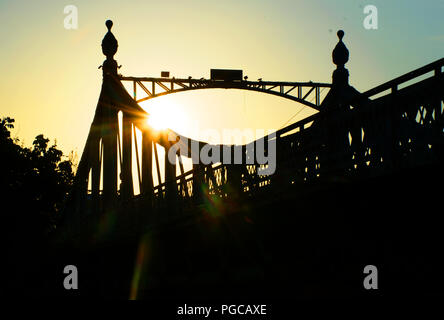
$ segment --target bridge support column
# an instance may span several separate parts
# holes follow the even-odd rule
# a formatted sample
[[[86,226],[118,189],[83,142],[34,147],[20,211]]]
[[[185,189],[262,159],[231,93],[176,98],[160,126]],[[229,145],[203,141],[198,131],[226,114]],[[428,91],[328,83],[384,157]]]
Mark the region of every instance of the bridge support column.
[[[132,120],[130,116],[124,112],[122,119],[122,159],[121,178],[122,180],[120,192],[124,200],[130,199],[133,195],[132,168]]]
[[[174,207],[177,199],[177,195],[176,170],[176,164],[171,163],[168,156],[170,149],[170,147],[166,147],[165,150],[165,180],[166,184],[165,197],[167,202],[169,206]]]
[[[116,110],[110,107],[107,107],[106,114],[106,121],[104,121],[102,125],[103,157],[103,193],[105,205],[106,208],[112,208],[115,204],[117,193],[117,137],[118,119]]]
[[[232,195],[231,199],[237,199],[241,197],[242,191],[242,168],[245,164],[245,155],[242,146],[237,146],[233,145],[231,148],[231,165],[226,166],[228,170],[227,173],[227,178],[229,191]]]
[[[118,67],[116,62],[113,57],[117,50],[117,41],[111,31],[112,21],[108,20],[106,24],[108,31],[102,41],[102,51],[106,58],[103,64],[103,80],[102,89],[104,95],[101,99],[99,108],[101,109],[100,113],[103,148],[103,187],[104,209],[108,211],[114,207],[116,203],[117,193],[117,144],[118,122],[117,109],[113,104],[114,102],[107,97],[106,91],[113,87],[112,85],[113,81],[112,77],[117,75],[117,71]]]
[[[102,148],[101,144],[100,137],[96,131],[98,129],[94,124],[91,129],[93,133],[91,141],[91,144],[89,148],[89,155],[91,163],[91,178],[92,198],[93,206],[92,204],[93,212],[96,212],[99,207],[100,178],[101,172],[101,148]]]
[[[193,162],[193,200],[195,203],[199,203],[202,201],[203,195],[203,191],[202,187],[204,182],[204,166],[201,164],[194,164]]]
[[[152,202],[153,187],[152,164],[152,138],[148,130],[143,130],[142,135],[142,193],[146,200],[147,205],[151,208]]]

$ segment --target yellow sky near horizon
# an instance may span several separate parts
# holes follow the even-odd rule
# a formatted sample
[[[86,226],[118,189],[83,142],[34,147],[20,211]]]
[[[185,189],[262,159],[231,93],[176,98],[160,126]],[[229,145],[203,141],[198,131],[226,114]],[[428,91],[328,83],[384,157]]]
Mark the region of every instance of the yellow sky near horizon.
[[[198,0],[151,3],[144,1],[72,1],[68,3],[52,1],[35,2],[0,0],[1,41],[0,66],[3,76],[0,80],[0,117],[10,116],[16,119],[14,134],[29,146],[35,136],[41,133],[58,143],[59,147],[66,153],[72,150],[81,155],[95,110],[101,87],[101,72],[98,68],[105,58],[101,52],[100,43],[106,32],[105,21],[111,18],[114,22],[113,32],[120,44],[115,58],[122,67],[119,72],[128,76],[160,76],[160,71],[167,70],[175,77],[208,78],[210,68],[243,69],[250,80],[261,78],[265,80],[331,82],[331,74],[335,67],[331,61],[331,52],[337,42],[336,30],[345,29],[344,41],[350,51],[349,71],[351,85],[362,91],[442,57],[444,50],[443,23],[439,13],[444,9],[442,0],[421,5],[414,1],[372,1],[379,9],[380,29],[371,31],[363,28],[362,23],[365,16],[362,11],[368,1],[294,1],[286,0],[204,1]],[[264,129],[279,128],[292,116],[302,108],[301,104],[264,94],[231,90],[202,90],[163,97],[160,105],[171,104],[185,116],[193,125],[184,126],[182,134],[187,135],[198,123],[201,128],[239,128]],[[68,4],[77,5],[80,24],[77,30],[65,30],[63,7]],[[310,108],[305,108],[294,121],[310,115]]]

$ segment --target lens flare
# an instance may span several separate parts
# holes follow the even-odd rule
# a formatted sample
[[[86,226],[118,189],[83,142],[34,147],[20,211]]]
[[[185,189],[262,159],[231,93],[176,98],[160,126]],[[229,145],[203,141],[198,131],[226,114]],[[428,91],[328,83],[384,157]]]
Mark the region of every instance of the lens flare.
[[[179,106],[170,101],[164,100],[161,98],[156,98],[149,101],[145,108],[149,114],[147,121],[148,125],[154,129],[159,131],[167,129],[171,129],[177,132],[182,132],[187,129],[186,125],[188,122],[186,116]]]

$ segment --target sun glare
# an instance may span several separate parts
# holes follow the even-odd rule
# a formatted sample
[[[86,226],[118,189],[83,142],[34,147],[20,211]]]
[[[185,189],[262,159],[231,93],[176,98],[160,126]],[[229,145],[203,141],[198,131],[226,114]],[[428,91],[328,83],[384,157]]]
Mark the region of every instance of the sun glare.
[[[160,131],[168,128],[178,132],[179,133],[185,130],[187,125],[186,120],[187,118],[182,110],[176,105],[170,102],[164,100],[158,99],[153,99],[146,104],[146,109],[149,114],[147,119],[147,123],[154,129]]]
[[[168,128],[168,113],[160,108],[152,108],[149,113],[149,115],[147,119],[148,124],[156,130],[163,130],[167,128]]]

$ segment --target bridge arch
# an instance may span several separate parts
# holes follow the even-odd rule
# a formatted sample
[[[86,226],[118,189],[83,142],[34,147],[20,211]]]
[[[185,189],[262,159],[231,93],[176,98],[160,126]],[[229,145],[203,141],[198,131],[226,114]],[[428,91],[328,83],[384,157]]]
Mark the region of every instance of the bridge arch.
[[[246,90],[269,94],[279,97],[288,99],[305,105],[319,111],[322,101],[321,94],[325,89],[329,90],[332,85],[328,83],[302,82],[255,81],[220,81],[205,79],[186,79],[164,78],[142,77],[131,77],[119,76],[119,81],[129,81],[133,83],[133,98],[138,103],[157,97],[175,93],[193,90],[208,89],[233,89]],[[137,88],[143,92],[145,96],[141,98],[137,98]]]

